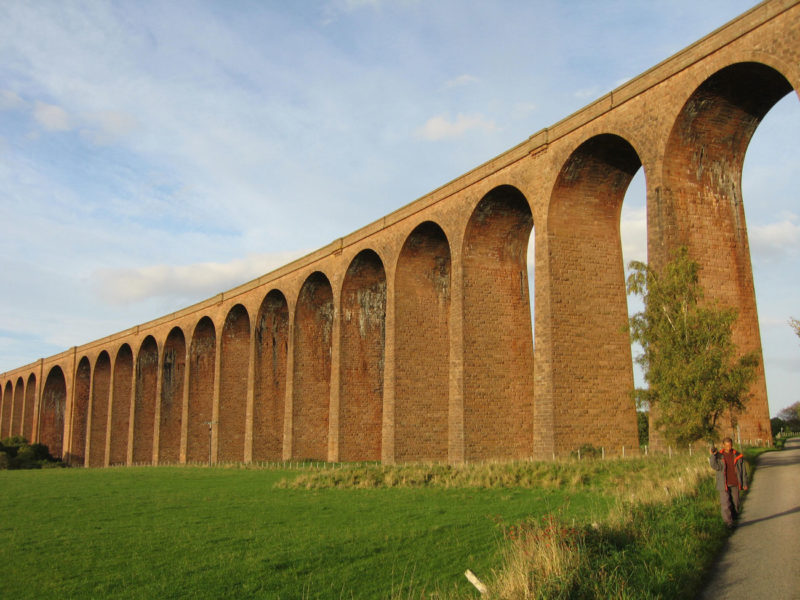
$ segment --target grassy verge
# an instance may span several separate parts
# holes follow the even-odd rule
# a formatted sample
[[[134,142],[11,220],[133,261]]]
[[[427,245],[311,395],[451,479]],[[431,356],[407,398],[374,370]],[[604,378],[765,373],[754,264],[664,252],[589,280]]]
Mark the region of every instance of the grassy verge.
[[[362,488],[380,487],[421,488],[432,486],[491,487],[545,487],[566,490],[588,490],[613,500],[609,511],[592,519],[577,519],[558,510],[512,522],[498,522],[503,534],[501,566],[485,576],[491,598],[693,598],[702,587],[703,575],[728,535],[719,517],[713,477],[704,454],[669,458],[665,456],[624,460],[547,463],[511,463],[464,467],[411,465],[394,467],[375,465],[307,473],[278,485],[303,489]]]
[[[5,567],[0,582],[0,597],[33,598],[248,598],[474,598],[479,596],[462,574],[468,567],[486,582],[494,598],[691,598],[726,534],[719,517],[711,473],[703,456],[552,463],[510,463],[452,467],[440,465],[348,465],[336,468],[288,470],[173,467],[0,473],[0,559]]]
[[[570,526],[560,519],[525,522],[513,529],[505,549],[504,567],[495,574],[490,586],[492,598],[693,598],[702,588],[704,574],[724,542],[727,533],[721,525],[712,484],[704,480],[693,492],[673,495],[666,491],[661,499],[651,502],[621,502],[600,522]]]

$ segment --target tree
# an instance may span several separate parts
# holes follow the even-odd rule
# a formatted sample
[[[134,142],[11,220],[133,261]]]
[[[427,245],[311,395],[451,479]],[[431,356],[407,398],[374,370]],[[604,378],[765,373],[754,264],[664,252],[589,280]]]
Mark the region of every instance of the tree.
[[[800,431],[800,402],[795,402],[795,403],[783,409],[778,413],[777,418],[781,420],[786,428],[792,431]]]
[[[656,416],[655,426],[672,443],[687,444],[703,439],[710,441],[716,439],[721,418],[726,415],[734,417],[742,411],[749,397],[747,390],[755,378],[759,360],[755,351],[737,358],[737,349],[732,340],[732,327],[737,317],[736,310],[703,301],[703,290],[699,283],[699,264],[690,258],[686,247],[681,247],[673,254],[673,259],[657,272],[644,263],[636,261],[629,263],[631,272],[627,280],[627,291],[643,298],[644,310],[630,317],[629,326],[632,340],[639,343],[644,351],[635,360],[643,369],[647,388],[634,391],[639,406],[649,405]]]
[[[637,410],[637,415],[638,437],[640,446],[645,446],[649,444],[649,411],[643,410]]]
[[[790,318],[789,320],[789,324],[792,328],[797,336],[800,337],[800,320],[794,319],[795,318]]]

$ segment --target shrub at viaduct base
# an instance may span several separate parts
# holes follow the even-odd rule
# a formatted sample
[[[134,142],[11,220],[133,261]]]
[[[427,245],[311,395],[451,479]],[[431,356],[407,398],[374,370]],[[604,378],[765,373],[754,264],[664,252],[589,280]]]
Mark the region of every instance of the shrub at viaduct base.
[[[624,194],[634,174],[642,167],[647,185],[648,258],[657,267],[681,244],[702,264],[701,282],[710,296],[739,310],[734,339],[742,351],[761,349],[741,187],[742,164],[749,141],[762,118],[780,98],[800,88],[800,7],[795,0],[767,1],[571,116],[428,195],[302,259],[237,288],[163,318],[0,375],[0,438],[18,434],[48,445],[53,454],[82,465],[298,459],[412,461],[462,461],[563,455],[588,442],[613,454],[638,450],[630,342],[623,330],[627,315],[619,223]],[[743,438],[768,439],[770,429],[763,368],[747,409],[737,420]],[[534,272],[534,323],[531,319],[528,275]],[[526,264],[531,239],[535,264]]]

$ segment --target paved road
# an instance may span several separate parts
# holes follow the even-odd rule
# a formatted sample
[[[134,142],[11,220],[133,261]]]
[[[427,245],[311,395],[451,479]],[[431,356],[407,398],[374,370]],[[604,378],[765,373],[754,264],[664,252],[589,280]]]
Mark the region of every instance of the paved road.
[[[744,504],[737,528],[728,541],[714,569],[714,575],[702,595],[702,599],[715,600],[739,598],[754,600],[800,600],[800,437],[786,442],[785,451],[762,454],[759,458],[757,471]]]

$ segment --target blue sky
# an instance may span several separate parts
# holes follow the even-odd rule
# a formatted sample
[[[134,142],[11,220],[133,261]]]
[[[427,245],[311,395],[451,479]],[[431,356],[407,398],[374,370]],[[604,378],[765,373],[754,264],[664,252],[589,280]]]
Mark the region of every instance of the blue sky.
[[[405,205],[552,124],[754,6],[747,0],[668,1],[492,1],[341,0],[297,2],[61,2],[9,0],[0,4],[0,372],[158,317],[250,280]],[[785,322],[800,313],[800,203],[790,181],[800,162],[800,102],[791,94],[771,111],[757,131],[747,155],[743,184],[772,413],[800,399],[800,344]],[[623,243],[626,260],[645,259],[644,182],[641,172],[631,185],[623,210]]]

